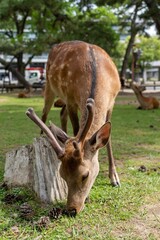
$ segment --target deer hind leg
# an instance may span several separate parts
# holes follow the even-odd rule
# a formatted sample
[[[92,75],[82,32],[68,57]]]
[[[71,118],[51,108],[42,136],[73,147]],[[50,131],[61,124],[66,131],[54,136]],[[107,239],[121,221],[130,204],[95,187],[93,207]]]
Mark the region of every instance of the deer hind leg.
[[[44,106],[42,114],[42,118],[41,118],[44,123],[46,122],[48,114],[53,104],[55,96],[53,92],[52,92],[50,87],[46,85],[46,86],[44,98]]]
[[[69,105],[67,107],[67,111],[68,113],[72,124],[74,136],[76,136],[79,130],[79,126],[78,111],[77,106],[73,106]]]
[[[111,136],[110,136],[107,146],[106,145],[108,155],[109,165],[109,176],[112,186],[120,186],[120,181],[116,170],[115,161],[113,155],[112,149]],[[111,119],[111,117],[112,111],[108,111],[107,117],[107,121]]]
[[[65,104],[62,108],[60,113],[61,123],[62,130],[66,132],[67,134],[67,128],[68,114],[67,109]]]
[[[60,115],[61,123],[61,127],[63,131],[67,133],[67,128],[68,114],[66,105],[64,101],[64,100],[61,99],[61,98],[57,98],[59,99],[54,102],[54,107],[56,107],[61,108]]]

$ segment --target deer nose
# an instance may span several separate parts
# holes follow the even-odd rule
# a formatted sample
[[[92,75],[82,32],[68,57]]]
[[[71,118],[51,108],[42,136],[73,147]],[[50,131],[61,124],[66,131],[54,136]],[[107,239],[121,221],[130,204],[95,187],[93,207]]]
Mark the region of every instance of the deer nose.
[[[77,213],[77,210],[75,209],[69,209],[66,211],[66,215],[70,217],[75,217]]]

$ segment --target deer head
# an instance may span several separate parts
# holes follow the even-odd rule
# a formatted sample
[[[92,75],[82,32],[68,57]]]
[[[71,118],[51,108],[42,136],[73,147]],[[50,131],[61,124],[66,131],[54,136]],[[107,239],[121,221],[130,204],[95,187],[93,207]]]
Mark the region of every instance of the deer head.
[[[80,134],[75,137],[70,138],[66,133],[59,128],[53,124],[48,128],[36,114],[32,108],[29,108],[26,113],[29,118],[37,124],[46,135],[47,135],[52,146],[57,155],[58,159],[61,161],[60,174],[62,178],[66,181],[68,187],[67,206],[67,210],[72,214],[78,213],[83,209],[85,201],[87,197],[99,171],[98,154],[98,149],[106,145],[109,139],[111,128],[111,123],[107,122],[96,132],[88,139],[87,134],[91,126],[94,115],[94,100],[89,98],[86,104],[87,114],[86,121]],[[57,139],[62,143],[63,143],[63,147],[61,147]]]
[[[132,83],[131,81],[130,86],[133,90],[135,93],[141,93],[146,90],[146,87],[142,85],[139,85],[133,82]]]

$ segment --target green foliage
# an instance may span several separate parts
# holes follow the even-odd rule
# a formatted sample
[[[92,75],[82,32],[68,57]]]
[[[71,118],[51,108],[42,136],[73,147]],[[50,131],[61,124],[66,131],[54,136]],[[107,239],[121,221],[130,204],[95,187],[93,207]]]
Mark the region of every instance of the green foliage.
[[[117,164],[117,168],[122,184],[121,188],[113,188],[109,184],[106,156],[106,152],[105,148],[100,151],[100,172],[91,191],[90,198],[90,203],[87,203],[84,210],[75,218],[62,217],[57,220],[52,220],[48,228],[37,229],[34,223],[42,216],[46,216],[53,207],[53,205],[41,204],[31,190],[22,188],[7,189],[0,187],[0,228],[1,240],[16,239],[45,239],[49,240],[54,239],[77,239],[81,239],[85,240],[92,239],[100,240],[105,239],[110,240],[127,239],[141,240],[144,239],[145,225],[142,220],[147,219],[147,224],[152,228],[154,223],[155,232],[159,230],[159,221],[155,216],[154,221],[150,221],[147,211],[147,204],[153,205],[159,203],[160,182],[159,173],[159,159],[160,155],[159,148],[159,110],[150,111],[136,110],[137,104],[135,96],[118,96],[113,113],[112,122],[112,138],[114,154]],[[28,107],[33,107],[40,117],[43,104],[43,97],[34,97],[26,99],[19,99],[14,96],[1,95],[0,100],[1,104],[0,109],[0,124],[1,134],[0,157],[0,174],[1,182],[3,179],[5,153],[11,149],[18,146],[31,143],[33,138],[39,135],[39,129],[25,116],[25,112]],[[31,220],[26,220],[20,217],[19,206],[23,203],[20,201],[10,204],[6,204],[2,199],[9,193],[23,196],[24,201],[29,203],[36,212]],[[55,124],[60,125],[59,116],[59,109],[53,108],[49,115],[49,119],[54,119]],[[137,171],[141,165],[145,165],[148,170],[144,172]],[[136,223],[144,226],[141,233],[135,227]],[[152,235],[148,232],[145,239],[159,239]],[[65,204],[60,202],[57,206],[62,206]],[[71,127],[69,124],[70,133],[71,135]]]
[[[0,36],[0,50],[4,53],[13,56],[17,62],[17,68],[23,76],[25,67],[31,60],[33,56],[44,52],[48,52],[53,44],[68,40],[82,40],[99,45],[109,52],[113,56],[117,55],[116,48],[119,38],[112,26],[117,24],[116,18],[110,8],[102,7],[97,7],[96,5],[90,4],[88,8],[83,7],[81,12],[81,7],[79,2],[65,0],[61,1],[56,0],[52,1],[47,1],[39,0],[41,1],[13,0],[0,0],[1,7],[0,10],[0,29],[3,29],[3,33]],[[23,55],[26,53],[31,55],[24,64],[23,60]]]
[[[143,72],[144,67],[150,67],[150,62],[159,60],[160,58],[160,41],[158,36],[149,37],[141,36],[137,36],[135,40],[136,48],[140,49],[141,50],[141,54],[139,59],[138,60],[138,64],[140,67]],[[118,59],[116,58],[115,60],[119,69],[120,65],[121,66],[122,61],[119,60],[123,58],[125,50],[127,47],[130,37],[127,37],[125,41],[126,42],[120,42],[117,46],[117,52],[119,53],[119,57]],[[131,52],[129,57],[128,64],[128,68],[131,68],[132,58],[132,52]]]
[[[160,59],[160,39],[156,36],[150,37],[146,37],[142,36],[137,38],[138,43],[138,47],[140,48],[142,52],[140,60],[144,63],[142,64],[145,65],[152,61],[155,61]]]
[[[116,24],[116,18],[109,8],[101,7],[95,7],[82,12],[79,11],[79,5],[72,3],[75,1],[56,1],[58,0],[44,2],[43,0],[36,2],[23,0],[19,1],[15,0],[6,0],[8,1],[1,0],[0,21],[0,28],[4,30],[4,34],[0,38],[0,45],[3,52],[15,55],[21,52],[36,54],[42,52],[55,43],[67,40],[77,39],[92,42],[110,50],[115,47],[118,37],[112,27],[112,26]],[[43,48],[41,47],[43,43]]]
[[[100,46],[106,50],[112,57],[116,55],[117,55],[116,49],[117,43],[118,45],[119,36],[115,31],[113,27],[117,24],[117,19],[114,14],[113,14],[109,8],[101,7],[95,7],[95,8],[87,10],[84,12],[80,12],[75,16],[72,19],[67,26],[68,35],[66,32],[65,35],[65,40],[75,39],[84,41],[99,45]]]
[[[152,0],[152,6],[149,6],[148,1],[133,1],[123,0],[119,1],[89,0],[82,1],[64,0],[59,1],[59,0],[46,1],[42,0],[37,1],[25,0],[0,0],[1,7],[0,10],[0,29],[3,29],[3,33],[0,36],[0,51],[8,55],[12,55],[17,61],[17,67],[23,76],[26,65],[31,61],[33,56],[44,52],[48,52],[53,44],[68,40],[83,40],[100,46],[106,50],[116,62],[119,69],[124,62],[124,68],[127,64],[131,46],[128,50],[123,62],[122,60],[124,56],[121,50],[120,44],[118,43],[120,34],[130,34],[134,38],[136,34],[146,34],[146,29],[153,24],[153,20],[158,24],[157,13],[154,20],[152,9],[153,7],[158,13],[157,2]],[[23,64],[23,53],[28,53],[32,56]],[[150,50],[147,54],[148,59],[155,59]],[[125,72],[125,68],[122,72]]]
[[[126,42],[119,41],[115,47],[116,51],[116,55],[113,57],[113,61],[114,61],[116,65],[118,70],[120,71],[122,64],[123,58],[125,53],[126,47]]]
[[[13,55],[22,52],[35,54],[42,53],[47,46],[52,40],[52,44],[57,41],[58,35],[58,30],[63,24],[63,19],[66,10],[67,10],[66,2],[62,1],[60,2],[56,0],[45,3],[41,0],[37,2],[38,1],[32,1],[20,0],[22,1],[14,0],[6,0],[8,1],[1,0],[0,20],[0,28],[5,30],[3,35],[0,39],[1,43],[1,48],[5,53],[9,53]],[[42,42],[45,48],[41,48]]]

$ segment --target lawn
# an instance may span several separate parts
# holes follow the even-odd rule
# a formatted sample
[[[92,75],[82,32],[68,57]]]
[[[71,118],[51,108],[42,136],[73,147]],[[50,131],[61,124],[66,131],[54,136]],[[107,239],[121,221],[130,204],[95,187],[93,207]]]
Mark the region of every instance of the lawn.
[[[21,188],[7,189],[1,183],[0,192],[0,240],[17,239],[33,239],[37,240],[42,239],[48,239],[65,240],[71,239],[80,240],[97,239],[116,240],[120,239],[131,240],[152,240],[159,239],[160,233],[160,109],[156,110],[144,111],[135,109],[138,105],[134,96],[120,95],[117,98],[112,117],[112,144],[118,172],[121,182],[121,188],[115,188],[110,186],[108,176],[108,166],[105,148],[100,151],[99,162],[100,160],[100,172],[92,189],[90,195],[90,202],[86,204],[85,209],[78,215],[74,218],[63,216],[56,220],[51,219],[46,226],[39,227],[37,223],[42,216],[48,216],[49,211],[55,206],[63,205],[65,203],[59,203],[55,205],[50,205],[42,203],[38,200],[33,192],[26,188]],[[0,94],[0,129],[1,133],[0,148],[0,181],[3,182],[4,167],[5,161],[5,153],[11,149],[19,146],[32,143],[33,138],[39,136],[39,129],[25,116],[25,112],[28,107],[33,107],[40,117],[43,105],[43,98],[39,96],[23,99],[16,98],[16,95]],[[28,219],[22,218],[19,210],[23,202],[27,202],[34,210],[33,215]],[[59,109],[54,108],[50,113],[48,117],[60,126],[59,119]],[[4,201],[7,194],[12,194],[23,197],[9,203]],[[71,127],[69,124],[69,134],[72,134]]]

